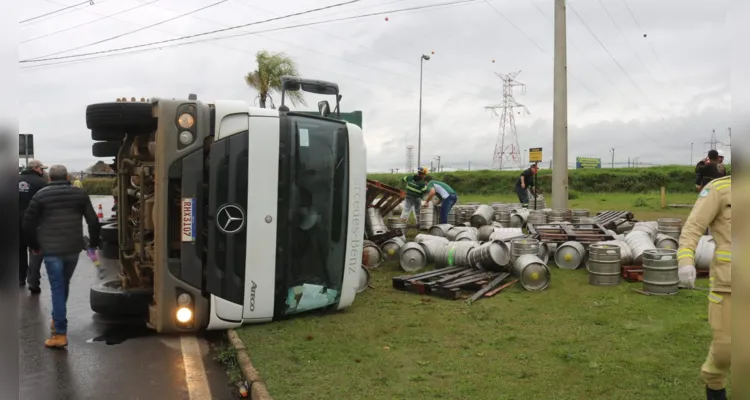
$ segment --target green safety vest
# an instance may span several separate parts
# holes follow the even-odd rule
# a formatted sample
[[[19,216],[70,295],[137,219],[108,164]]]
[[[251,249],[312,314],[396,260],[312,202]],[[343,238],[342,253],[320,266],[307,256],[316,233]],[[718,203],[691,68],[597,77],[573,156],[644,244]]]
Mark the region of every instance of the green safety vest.
[[[427,192],[427,188],[423,180],[417,181],[414,176],[406,176],[402,178],[402,181],[406,183],[406,188],[407,196],[420,198]]]

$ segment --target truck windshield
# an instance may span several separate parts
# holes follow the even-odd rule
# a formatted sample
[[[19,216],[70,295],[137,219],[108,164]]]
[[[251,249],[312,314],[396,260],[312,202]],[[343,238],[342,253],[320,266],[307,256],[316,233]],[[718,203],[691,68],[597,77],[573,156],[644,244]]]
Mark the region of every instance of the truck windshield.
[[[286,281],[286,314],[288,315],[325,307],[338,303],[342,289],[347,235],[349,162],[348,157],[348,133],[344,123],[317,118],[298,116],[288,116],[290,124],[282,124],[289,130],[290,140],[293,144],[289,164],[291,175],[289,193],[289,253]]]

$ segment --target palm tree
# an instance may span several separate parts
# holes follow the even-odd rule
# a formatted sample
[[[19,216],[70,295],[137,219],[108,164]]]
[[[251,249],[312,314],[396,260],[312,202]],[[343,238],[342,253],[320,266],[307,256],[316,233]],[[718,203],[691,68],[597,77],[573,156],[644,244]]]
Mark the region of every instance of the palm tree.
[[[256,55],[257,69],[249,73],[245,76],[245,80],[248,85],[259,92],[260,108],[266,108],[266,104],[271,92],[276,92],[280,93],[282,89],[281,77],[285,75],[294,76],[300,76],[294,61],[283,53],[271,53],[265,50],[261,50]],[[302,91],[287,91],[286,96],[293,105],[306,104],[303,95]]]

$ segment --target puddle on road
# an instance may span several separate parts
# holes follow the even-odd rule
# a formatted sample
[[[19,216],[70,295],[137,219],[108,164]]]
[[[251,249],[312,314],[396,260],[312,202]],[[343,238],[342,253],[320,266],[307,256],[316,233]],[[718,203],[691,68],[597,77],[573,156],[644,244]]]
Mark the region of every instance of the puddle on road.
[[[103,342],[108,345],[115,345],[120,344],[130,339],[154,335],[157,333],[150,329],[141,321],[98,321],[106,324],[103,328],[103,333],[96,337],[87,340],[87,343]]]

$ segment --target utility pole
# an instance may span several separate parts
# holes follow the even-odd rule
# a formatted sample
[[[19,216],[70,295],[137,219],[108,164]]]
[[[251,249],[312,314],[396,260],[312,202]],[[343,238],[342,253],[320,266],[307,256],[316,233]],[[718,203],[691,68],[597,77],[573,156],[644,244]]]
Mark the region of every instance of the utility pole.
[[[692,165],[693,161],[693,147],[694,143],[692,142],[691,141],[690,148],[690,161],[688,165]]]
[[[440,172],[441,164],[441,158],[440,156],[436,156],[437,168],[437,172]]]
[[[552,208],[557,209],[568,209],[568,144],[567,121],[567,84],[566,5],[566,0],[555,0],[554,27],[554,83],[553,118],[553,155],[554,165],[552,171]]]
[[[471,171],[471,161],[469,161],[468,164],[468,171]]]
[[[422,98],[423,76],[423,65],[424,61],[430,60],[430,56],[422,54],[420,58],[420,79],[419,102],[419,118],[418,135],[417,164],[417,168],[421,168],[421,133],[422,111]]]
[[[615,149],[613,148],[611,148],[612,157],[611,164],[611,168],[614,168],[614,163]]]

